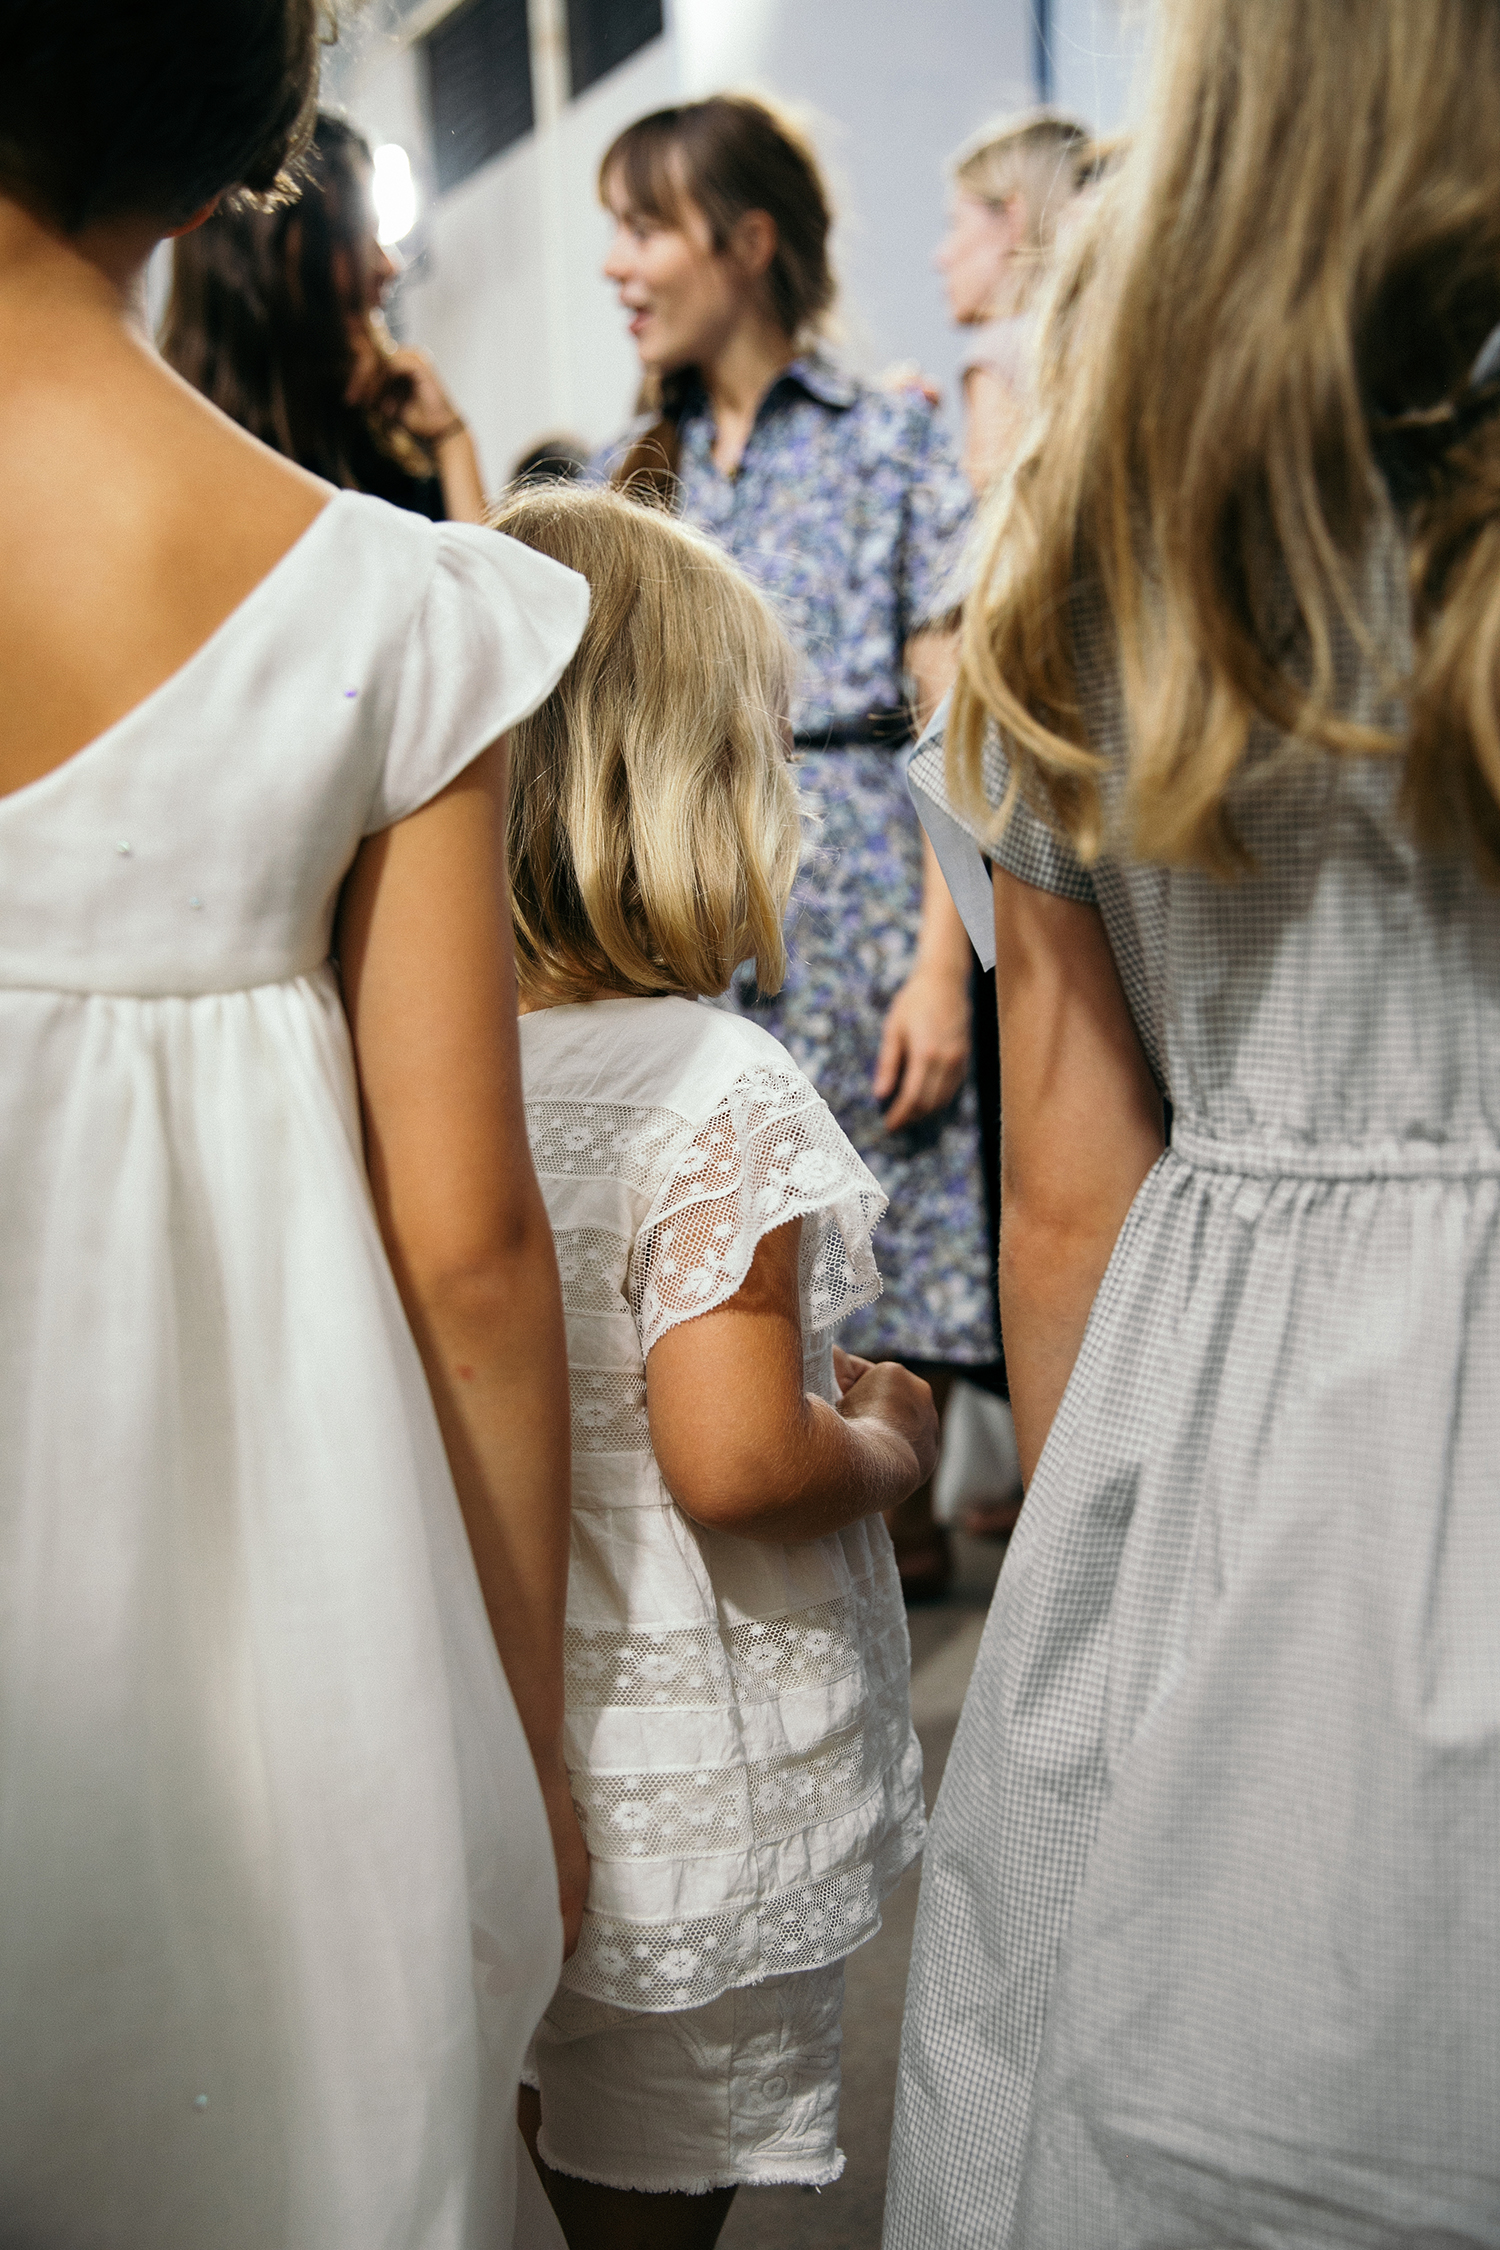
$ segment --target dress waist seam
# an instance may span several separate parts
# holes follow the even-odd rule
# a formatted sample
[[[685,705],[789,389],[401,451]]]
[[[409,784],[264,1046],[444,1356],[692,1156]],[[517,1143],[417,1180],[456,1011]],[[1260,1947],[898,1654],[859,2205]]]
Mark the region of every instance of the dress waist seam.
[[[1500,1176],[1500,1143],[1400,1144],[1387,1141],[1301,1148],[1227,1140],[1192,1130],[1178,1122],[1174,1124],[1170,1154],[1192,1170],[1263,1179],[1305,1179],[1337,1181],[1446,1179],[1456,1181]]]
[[[276,975],[257,976],[236,984],[217,984],[196,988],[142,991],[83,984],[75,985],[51,983],[40,980],[10,980],[0,971],[0,1002],[8,995],[84,1001],[115,1001],[144,1005],[177,1002],[187,1003],[231,998],[288,987],[313,980],[332,967],[327,957],[308,966],[292,969]]]

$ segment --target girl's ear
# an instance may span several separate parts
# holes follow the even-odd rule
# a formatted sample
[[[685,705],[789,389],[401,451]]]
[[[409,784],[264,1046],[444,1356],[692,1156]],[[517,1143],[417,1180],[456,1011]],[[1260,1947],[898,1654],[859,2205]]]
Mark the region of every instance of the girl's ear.
[[[1019,189],[1014,189],[996,213],[1004,233],[1005,253],[1007,257],[1014,256],[1025,244],[1029,230],[1029,214],[1024,196]]]
[[[778,229],[770,214],[762,210],[751,210],[742,214],[732,229],[727,247],[730,255],[748,279],[758,280],[765,274],[775,256],[779,242]]]

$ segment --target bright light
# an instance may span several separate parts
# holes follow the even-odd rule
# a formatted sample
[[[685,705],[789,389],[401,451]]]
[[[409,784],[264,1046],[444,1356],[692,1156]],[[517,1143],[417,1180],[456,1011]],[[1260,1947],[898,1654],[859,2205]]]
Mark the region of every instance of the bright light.
[[[398,144],[384,144],[373,151],[373,195],[377,220],[378,241],[383,247],[397,243],[411,230],[416,218],[416,192],[407,151]]]

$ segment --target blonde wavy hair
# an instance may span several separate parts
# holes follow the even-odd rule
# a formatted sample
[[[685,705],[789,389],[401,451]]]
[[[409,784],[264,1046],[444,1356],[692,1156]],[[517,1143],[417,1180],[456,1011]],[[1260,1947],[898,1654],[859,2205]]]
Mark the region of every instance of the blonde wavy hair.
[[[1500,7],[1475,0],[1161,0],[1148,120],[1120,171],[1104,187],[1053,310],[1045,412],[996,506],[969,610],[949,744],[949,786],[978,811],[983,737],[994,719],[1012,745],[1017,789],[1072,839],[1086,862],[1106,847],[1231,877],[1247,864],[1229,806],[1258,724],[1335,754],[1402,756],[1404,812],[1426,848],[1467,848],[1490,881],[1500,875],[1500,388],[1472,391],[1468,371],[1500,315]],[[1361,571],[1386,508],[1381,471],[1407,514],[1414,652],[1399,733],[1356,724],[1341,707],[1337,651],[1350,637],[1380,666],[1360,605]],[[1095,588],[1114,630],[1129,745],[1122,812],[1107,835],[1099,758],[1089,747],[1077,693],[1073,628],[1083,585]]]
[[[1082,182],[1093,144],[1088,129],[1078,120],[1058,110],[1040,107],[1013,117],[992,120],[969,138],[950,161],[949,173],[955,187],[980,202],[1000,210],[1020,195],[1027,228],[1019,251],[1029,270],[1024,294],[1029,296],[1044,273],[1060,217]]]
[[[553,1003],[613,994],[719,994],[741,962],[753,958],[761,991],[778,991],[786,970],[782,922],[800,852],[799,802],[787,757],[793,651],[764,600],[719,549],[656,509],[613,492],[557,484],[522,492],[491,515],[493,527],[579,572],[591,586],[591,611],[581,643],[552,696],[511,734],[508,851],[519,981],[527,998]]]

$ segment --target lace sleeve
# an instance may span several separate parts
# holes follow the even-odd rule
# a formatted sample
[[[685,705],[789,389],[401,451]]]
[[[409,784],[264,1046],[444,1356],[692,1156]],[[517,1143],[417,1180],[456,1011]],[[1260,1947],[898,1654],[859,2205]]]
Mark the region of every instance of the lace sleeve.
[[[887,1199],[808,1080],[790,1064],[761,1064],[743,1073],[693,1137],[636,1236],[628,1286],[644,1357],[668,1329],[722,1305],[738,1291],[763,1236],[798,1216],[805,1220],[800,1254],[800,1296],[805,1338],[834,1324],[881,1293],[870,1242]]]

